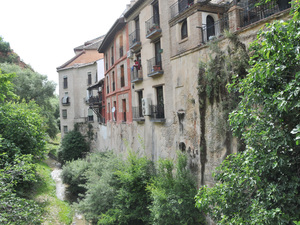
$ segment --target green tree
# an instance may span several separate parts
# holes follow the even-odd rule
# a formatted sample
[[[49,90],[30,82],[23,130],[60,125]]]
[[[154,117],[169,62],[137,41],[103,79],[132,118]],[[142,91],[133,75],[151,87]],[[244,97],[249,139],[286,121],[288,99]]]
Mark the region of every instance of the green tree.
[[[14,88],[13,92],[20,97],[20,102],[24,100],[28,102],[33,100],[42,108],[41,113],[46,120],[47,127],[46,127],[48,135],[53,138],[58,133],[57,118],[58,120],[57,111],[59,103],[58,101],[58,97],[54,95],[56,84],[53,82],[48,80],[46,76],[33,71],[33,70],[28,68],[24,69],[16,65],[8,63],[1,63],[0,68],[6,73],[12,73],[16,75],[13,80]]]
[[[7,74],[3,73],[2,72],[0,68],[0,103],[5,101],[6,99],[11,98],[15,99],[17,97],[13,92],[13,85],[12,81],[15,75],[11,73]]]
[[[247,147],[244,151],[228,157],[215,172],[216,185],[212,188],[202,187],[196,198],[196,206],[208,214],[219,224],[292,224],[300,219],[300,152],[299,145],[300,123],[300,105],[299,101],[300,85],[300,28],[299,1],[297,0],[293,6],[292,12],[293,18],[287,21],[277,21],[269,25],[259,33],[256,41],[252,44],[251,48],[253,55],[250,60],[249,74],[243,79],[235,82],[230,88],[239,90],[243,95],[237,109],[230,114],[230,123],[236,136],[242,137]]]
[[[15,144],[21,150],[21,154],[31,154],[36,157],[44,157],[45,147],[45,135],[44,128],[43,119],[40,115],[40,109],[34,102],[24,103],[25,102],[18,103],[14,103],[10,102],[0,104],[0,134],[4,138]]]
[[[65,135],[62,140],[61,147],[59,150],[58,155],[60,161],[64,163],[68,161],[77,160],[75,159],[83,158],[85,154],[89,151],[88,145],[84,137],[79,131],[75,130],[71,131],[70,131],[66,134]]]

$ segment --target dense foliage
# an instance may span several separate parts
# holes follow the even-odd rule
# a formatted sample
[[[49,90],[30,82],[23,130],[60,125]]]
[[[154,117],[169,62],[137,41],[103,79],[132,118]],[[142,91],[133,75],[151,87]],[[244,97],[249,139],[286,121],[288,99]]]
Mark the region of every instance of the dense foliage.
[[[40,114],[40,109],[34,102],[24,103],[15,103],[7,102],[9,103],[0,104],[0,133],[3,138],[7,139],[13,143],[21,149],[21,154],[31,154],[37,157],[41,157],[42,159],[45,149],[45,136],[43,120]]]
[[[228,157],[215,172],[216,185],[212,188],[202,187],[197,196],[197,207],[207,213],[219,224],[292,224],[300,219],[300,195],[300,151],[299,147],[300,125],[299,103],[300,83],[300,28],[299,1],[296,1],[292,11],[293,19],[286,21],[277,21],[269,25],[258,34],[258,38],[251,46],[252,55],[250,62],[249,74],[243,79],[237,77],[234,83],[230,86],[230,90],[238,90],[243,95],[237,109],[230,114],[230,123],[235,134],[243,139],[247,148],[242,152]]]
[[[45,136],[43,125],[43,120],[40,114],[40,108],[33,102],[26,103],[24,102],[17,103],[7,102],[7,97],[15,97],[16,95],[12,94],[12,85],[11,81],[14,77],[10,74],[4,74],[0,73],[0,80],[5,82],[1,83],[0,104],[0,187],[1,191],[0,196],[0,220],[1,224],[40,224],[42,220],[41,216],[42,212],[40,206],[33,201],[28,199],[26,194],[33,182],[36,182],[36,173],[35,160],[39,158],[43,158],[45,142],[44,138]]]
[[[84,137],[79,131],[75,130],[73,130],[64,135],[63,140],[62,138],[61,146],[58,153],[58,157],[60,161],[64,163],[68,161],[77,160],[75,159],[83,158],[85,154],[89,151],[89,147]]]
[[[161,160],[157,169],[155,169],[153,162],[145,157],[140,157],[135,153],[130,151],[125,161],[111,152],[99,153],[93,153],[83,160],[71,161],[64,166],[62,175],[64,179],[69,181],[76,186],[85,188],[84,192],[76,187],[68,190],[80,191],[78,202],[75,204],[77,209],[84,214],[87,219],[99,224],[200,224],[203,218],[199,212],[194,206],[194,197],[197,191],[195,182],[190,172],[187,168],[187,160],[185,155],[179,153],[176,169],[171,160]]]
[[[39,74],[31,69],[27,68],[22,68],[17,65],[8,63],[1,63],[0,67],[4,73],[12,73],[16,75],[12,81],[14,85],[13,92],[19,96],[20,102],[25,100],[27,103],[34,100],[38,106],[42,109],[40,113],[46,120],[46,130],[50,137],[54,138],[57,133],[58,133],[57,120],[59,116],[58,111],[59,105],[58,98],[54,94],[56,86],[52,81],[48,81],[47,76]]]
[[[169,159],[159,160],[157,172],[153,178],[147,189],[150,190],[152,202],[149,206],[151,213],[151,224],[172,225],[204,224],[204,219],[199,210],[195,208],[193,198],[197,192],[195,179],[190,172],[187,166],[187,156],[182,153],[178,153],[178,160],[177,158],[176,168],[174,168],[174,163]]]

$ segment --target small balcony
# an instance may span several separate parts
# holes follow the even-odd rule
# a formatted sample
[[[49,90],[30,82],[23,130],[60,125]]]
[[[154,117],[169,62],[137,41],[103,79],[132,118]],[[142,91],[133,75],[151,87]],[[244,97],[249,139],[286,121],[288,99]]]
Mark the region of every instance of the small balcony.
[[[157,105],[152,105],[151,108],[151,121],[154,122],[165,122],[166,118],[165,120],[164,108],[164,104],[161,104]]]
[[[62,105],[65,106],[69,106],[70,104],[70,97],[66,96],[64,96],[61,100]]]
[[[161,57],[160,55],[157,57],[155,57],[149,60],[147,60],[148,73],[148,77],[155,77],[163,74],[164,72],[162,66]]]
[[[134,52],[135,51],[141,48],[140,35],[140,31],[141,30],[137,29],[129,35],[129,42],[130,50],[131,48]]]
[[[179,1],[170,6],[170,19],[171,19],[177,16],[185,11],[193,5],[194,5],[194,0],[179,0]]]
[[[143,115],[142,114],[142,106],[138,106],[136,107],[132,107],[133,119],[133,121],[145,121],[145,119]]]
[[[101,97],[97,96],[91,96],[87,99],[87,103],[91,106],[92,105],[97,105],[101,104],[102,100],[102,94]]]
[[[161,35],[161,31],[162,32],[159,24],[159,20],[158,16],[154,16],[145,22],[146,32],[146,38],[152,40],[156,38]]]
[[[142,68],[138,69],[137,67],[133,66],[131,70],[131,83],[137,83],[143,80],[143,77]]]
[[[283,0],[279,1],[271,1],[267,3],[259,5],[255,5],[258,3],[245,4],[239,3],[237,4],[242,7],[241,14],[240,13],[241,22],[241,26],[243,27],[251,24],[268,17],[274,14],[287,9],[291,7],[290,1],[288,0]]]

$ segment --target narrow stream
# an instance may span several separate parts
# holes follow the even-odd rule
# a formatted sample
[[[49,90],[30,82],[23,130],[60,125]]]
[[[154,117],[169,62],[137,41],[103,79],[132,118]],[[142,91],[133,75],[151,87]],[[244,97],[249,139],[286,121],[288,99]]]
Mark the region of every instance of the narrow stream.
[[[62,171],[60,163],[59,163],[55,160],[49,157],[48,158],[46,161],[46,163],[54,170],[51,172],[51,176],[54,181],[55,181],[56,185],[56,194],[57,198],[63,201],[66,200],[66,186],[62,181],[61,175]],[[86,221],[85,221],[83,216],[77,213],[74,214],[72,225],[88,225],[90,224]]]

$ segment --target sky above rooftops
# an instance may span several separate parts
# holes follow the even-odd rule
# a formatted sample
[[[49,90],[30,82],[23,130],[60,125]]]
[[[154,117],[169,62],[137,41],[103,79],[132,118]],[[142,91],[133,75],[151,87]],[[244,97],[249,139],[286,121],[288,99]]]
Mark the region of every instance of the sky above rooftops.
[[[9,42],[11,47],[21,58],[25,63],[30,64],[35,71],[41,74],[48,76],[48,80],[58,83],[58,74],[55,69],[65,63],[75,55],[73,49],[83,44],[87,41],[105,34],[126,9],[126,5],[131,1],[127,0],[115,0],[113,1],[95,0],[10,0],[1,1],[0,26],[0,34],[4,39],[4,41]]]

